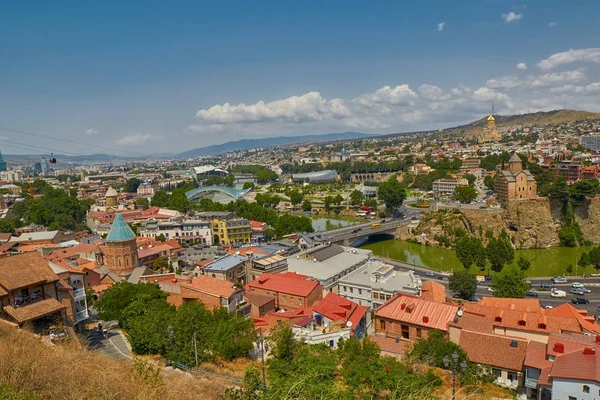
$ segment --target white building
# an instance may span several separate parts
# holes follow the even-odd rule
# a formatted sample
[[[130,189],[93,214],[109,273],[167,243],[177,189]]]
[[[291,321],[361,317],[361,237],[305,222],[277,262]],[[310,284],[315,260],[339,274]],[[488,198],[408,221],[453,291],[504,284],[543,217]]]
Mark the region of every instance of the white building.
[[[396,293],[400,293],[419,296],[421,292],[422,283],[420,279],[416,277],[412,271],[396,271],[393,266],[377,261],[370,261],[362,268],[339,280],[338,285],[338,293],[342,296],[361,305],[364,305],[375,309],[393,297]]]
[[[188,243],[193,242],[197,242],[203,245],[211,246],[213,236],[211,226],[209,221],[199,220],[185,220],[174,218],[168,221],[149,220],[141,223],[138,229],[138,236],[152,238],[162,235],[168,240],[175,240]]]
[[[432,187],[433,191],[439,194],[453,194],[457,186],[467,186],[468,182],[465,178],[457,179],[448,179],[442,178],[437,180],[433,182]]]
[[[372,251],[363,249],[357,249],[333,244],[324,246],[320,246],[287,258],[288,271],[308,276],[319,282],[323,287],[324,294],[331,291],[337,292],[337,284],[340,279],[361,267],[369,260],[372,255]]]
[[[580,144],[585,148],[589,149],[593,151],[600,151],[600,135],[591,134],[589,135],[585,135],[580,137]]]

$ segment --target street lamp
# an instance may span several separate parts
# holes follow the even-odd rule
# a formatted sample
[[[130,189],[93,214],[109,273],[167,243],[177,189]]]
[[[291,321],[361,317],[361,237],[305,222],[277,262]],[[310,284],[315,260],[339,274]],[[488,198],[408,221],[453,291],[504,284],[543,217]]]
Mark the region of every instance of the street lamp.
[[[441,270],[443,273],[443,257],[440,257],[441,263]]]
[[[446,355],[443,359],[443,363],[446,368],[452,367],[453,384],[452,387],[452,400],[455,400],[456,392],[456,384],[457,366],[461,366],[460,367],[463,373],[466,372],[468,365],[463,361],[459,363],[459,355],[455,350],[451,355],[451,359]]]

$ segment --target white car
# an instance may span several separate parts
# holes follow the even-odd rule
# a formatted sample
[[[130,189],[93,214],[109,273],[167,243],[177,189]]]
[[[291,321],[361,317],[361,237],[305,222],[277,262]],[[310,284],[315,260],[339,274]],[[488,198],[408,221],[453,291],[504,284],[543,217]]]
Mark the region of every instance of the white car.
[[[545,309],[553,309],[553,306],[549,305],[544,306]]]
[[[573,284],[572,282],[572,288],[584,288],[584,285],[578,282],[574,282]]]
[[[551,297],[558,298],[566,298],[566,292],[562,290],[556,290],[551,292]]]

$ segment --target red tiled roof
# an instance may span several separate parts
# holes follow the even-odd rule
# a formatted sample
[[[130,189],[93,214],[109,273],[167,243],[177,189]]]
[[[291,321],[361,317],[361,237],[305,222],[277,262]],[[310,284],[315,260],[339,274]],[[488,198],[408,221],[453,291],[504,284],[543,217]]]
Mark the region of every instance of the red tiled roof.
[[[251,247],[249,248],[233,249],[229,249],[226,254],[234,254],[247,255],[247,253],[257,254],[264,255],[268,255],[268,253],[259,250],[259,249],[255,247]]]
[[[463,329],[460,335],[459,345],[467,353],[469,360],[475,363],[497,367],[514,371],[521,371],[527,350],[528,341],[525,339],[478,332],[469,331]],[[516,347],[511,346],[511,344],[516,345]]]
[[[219,279],[204,275],[200,275],[200,276],[193,278],[191,283],[183,282],[179,285],[189,289],[201,291],[205,293],[216,295],[221,297],[228,298],[235,293],[236,289],[232,283],[228,281]]]
[[[318,282],[306,279],[301,275],[295,274],[271,274],[265,273],[258,278],[247,285],[250,289],[255,288],[260,288],[277,292],[306,297],[321,285]]]
[[[383,351],[400,354],[404,354],[412,349],[412,343],[407,341],[399,340],[397,343],[395,339],[386,336],[378,335],[372,335],[374,336],[369,336],[365,339],[377,344],[380,348]]]
[[[19,324],[38,318],[63,309],[66,307],[54,298],[48,298],[29,305],[16,308],[9,306],[4,307],[3,311],[7,314]]]
[[[440,330],[447,331],[449,322],[453,320],[458,309],[456,305],[439,303],[412,296],[399,294],[378,308],[375,313],[377,317],[389,319]]]
[[[525,366],[536,368],[542,370],[552,366],[552,362],[546,359],[546,344],[534,341],[530,341],[527,350],[524,362]]]
[[[422,295],[423,299],[439,303],[446,303],[446,291],[445,286],[437,282],[433,281],[427,281],[422,284]]]
[[[477,303],[480,305],[485,306],[505,309],[509,310],[530,311],[540,310],[540,305],[539,300],[535,299],[502,298],[494,297],[484,297]]]
[[[588,317],[586,310],[581,310],[577,309],[569,303],[565,303],[561,305],[552,309],[548,309],[544,310],[546,314],[558,317],[568,318],[575,319],[580,325],[581,329],[590,333],[600,334],[600,326],[594,322],[593,317]]]
[[[344,298],[333,292],[329,292],[324,298],[313,306],[313,312],[324,316],[334,321],[350,321],[353,327],[357,326],[365,314],[369,307],[361,306],[354,302]]]
[[[275,301],[275,297],[269,296],[254,292],[247,292],[243,295],[248,299],[248,301],[258,307],[260,307],[270,302],[274,302]]]
[[[553,333],[549,336],[547,348],[547,354],[551,356],[555,356],[581,350],[587,347],[595,345],[596,336],[592,336],[580,334],[557,334]]]
[[[594,345],[581,350],[566,354],[556,356],[549,377],[553,379],[557,378],[570,379],[582,381],[591,381],[600,382],[600,357],[596,354],[600,350],[599,346]]]

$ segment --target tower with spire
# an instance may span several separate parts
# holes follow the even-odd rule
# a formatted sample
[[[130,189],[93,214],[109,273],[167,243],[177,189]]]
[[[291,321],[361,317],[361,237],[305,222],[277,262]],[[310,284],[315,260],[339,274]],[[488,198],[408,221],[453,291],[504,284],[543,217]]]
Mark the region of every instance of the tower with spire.
[[[494,105],[492,101],[492,107],[491,112],[487,118],[487,127],[483,129],[481,134],[479,138],[479,143],[492,142],[497,142],[501,140],[501,135],[496,126],[496,123],[494,115]]]
[[[7,165],[0,151],[0,171],[7,171]]]
[[[103,256],[103,260],[111,271],[121,275],[129,275],[138,264],[138,256],[136,242],[136,235],[124,219],[121,214],[116,214],[110,230],[105,240],[105,247]]]

